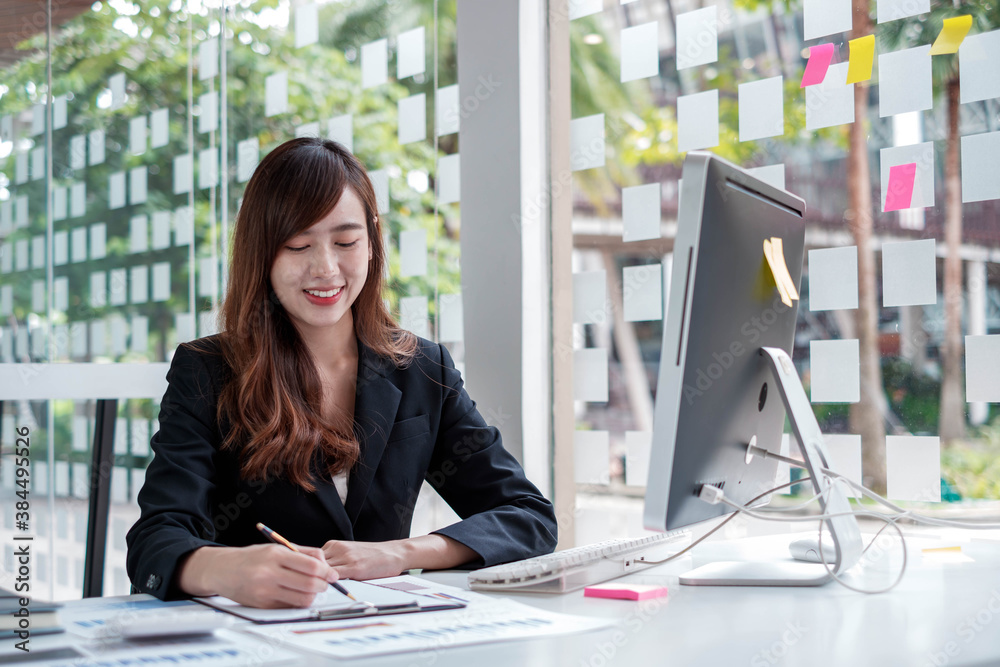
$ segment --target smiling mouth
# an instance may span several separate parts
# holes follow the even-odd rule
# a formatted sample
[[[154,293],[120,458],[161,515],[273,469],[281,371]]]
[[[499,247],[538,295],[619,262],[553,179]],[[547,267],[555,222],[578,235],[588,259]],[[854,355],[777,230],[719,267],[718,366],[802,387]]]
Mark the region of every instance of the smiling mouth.
[[[342,291],[343,287],[340,287],[333,290],[322,291],[320,290],[313,290],[307,289],[303,291],[309,294],[315,296],[319,298],[328,298],[333,297],[337,295]]]

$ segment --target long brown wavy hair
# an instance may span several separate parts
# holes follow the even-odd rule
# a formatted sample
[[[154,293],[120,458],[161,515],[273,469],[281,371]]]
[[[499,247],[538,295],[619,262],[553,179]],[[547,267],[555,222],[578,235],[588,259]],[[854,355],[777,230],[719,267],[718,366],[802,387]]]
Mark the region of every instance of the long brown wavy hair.
[[[218,418],[231,424],[222,446],[240,451],[242,477],[249,480],[286,479],[308,491],[314,491],[314,469],[333,475],[351,468],[359,458],[359,443],[353,431],[353,415],[344,410],[330,420],[321,415],[322,385],[312,358],[270,285],[270,269],[284,243],[329,214],[348,187],[361,199],[366,214],[368,239],[372,250],[366,281],[352,308],[355,333],[360,341],[399,367],[407,364],[415,355],[418,339],[398,326],[382,300],[386,257],[375,192],[363,165],[348,150],[336,142],[314,138],[298,138],[279,145],[261,161],[248,184],[235,223],[229,281],[220,316],[222,353],[232,373],[218,399]]]

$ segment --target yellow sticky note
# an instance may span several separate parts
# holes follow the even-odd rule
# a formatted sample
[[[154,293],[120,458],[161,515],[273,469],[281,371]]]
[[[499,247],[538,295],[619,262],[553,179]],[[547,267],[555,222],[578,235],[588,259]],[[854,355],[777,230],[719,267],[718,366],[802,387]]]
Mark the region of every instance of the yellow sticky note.
[[[781,276],[781,273],[775,258],[775,249],[772,243],[773,239],[765,239],[763,243],[764,254],[778,290],[782,301],[786,306],[791,307],[793,304],[790,296],[786,289],[786,285]]]
[[[872,75],[875,47],[875,35],[870,35],[850,41],[849,65],[846,83],[851,84],[870,80]]]
[[[922,552],[926,554],[935,553],[961,553],[961,546],[951,546],[947,547],[927,548],[922,549]]]
[[[783,243],[781,237],[771,237],[772,251],[776,263],[781,274],[781,278],[784,282],[786,291],[792,300],[798,300],[799,296],[797,289],[791,277],[786,264],[783,252]]]
[[[944,20],[942,30],[931,49],[931,55],[953,54],[958,52],[959,48],[972,26],[973,19],[971,15],[958,16],[960,17],[949,18]]]

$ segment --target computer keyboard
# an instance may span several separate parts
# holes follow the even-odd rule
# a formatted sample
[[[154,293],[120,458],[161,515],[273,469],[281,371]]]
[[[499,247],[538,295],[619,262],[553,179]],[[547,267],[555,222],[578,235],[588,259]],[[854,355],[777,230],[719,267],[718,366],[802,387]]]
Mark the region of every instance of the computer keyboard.
[[[657,561],[674,553],[690,543],[690,530],[676,530],[670,532],[635,538],[609,540],[515,562],[485,568],[471,572],[468,576],[469,587],[474,590],[562,593],[605,581],[650,567]]]

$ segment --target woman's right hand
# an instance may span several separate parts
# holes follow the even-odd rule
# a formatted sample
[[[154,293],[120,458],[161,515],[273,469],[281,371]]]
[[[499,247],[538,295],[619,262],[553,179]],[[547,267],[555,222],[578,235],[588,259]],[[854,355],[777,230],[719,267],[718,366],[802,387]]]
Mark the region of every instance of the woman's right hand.
[[[195,596],[222,595],[246,606],[262,608],[309,607],[318,592],[325,591],[329,583],[338,580],[338,572],[328,565],[320,548],[296,546],[301,552],[294,552],[283,546],[272,544],[261,544],[242,547],[201,547],[192,552],[181,566],[178,582],[182,591]]]

